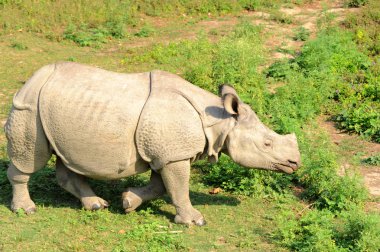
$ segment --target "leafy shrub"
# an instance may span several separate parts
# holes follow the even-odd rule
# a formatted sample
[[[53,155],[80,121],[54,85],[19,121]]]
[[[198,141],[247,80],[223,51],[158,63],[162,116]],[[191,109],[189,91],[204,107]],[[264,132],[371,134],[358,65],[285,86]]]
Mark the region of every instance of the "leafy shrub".
[[[239,0],[240,5],[245,9],[251,11],[256,11],[261,9],[272,8],[278,8],[282,1],[275,1],[257,0]]]
[[[294,251],[371,251],[376,252],[380,247],[380,219],[378,215],[373,214],[367,215],[357,208],[353,208],[336,216],[327,210],[317,211],[319,210],[309,210],[297,219],[293,212],[284,212],[278,219],[279,230],[273,235],[276,241]]]
[[[296,41],[306,41],[309,37],[310,35],[310,31],[307,29],[301,26],[302,27],[300,27],[295,30],[295,34],[293,38]]]
[[[362,160],[362,163],[370,165],[380,166],[380,154],[376,154],[378,155],[374,155],[369,157]]]
[[[126,35],[122,24],[111,22],[107,22],[104,26],[100,26],[96,28],[92,28],[85,24],[80,25],[79,27],[73,24],[68,25],[65,29],[63,39],[71,40],[81,46],[93,46],[98,47],[102,45],[100,44],[106,43],[109,39],[114,38],[122,38]]]
[[[25,45],[19,42],[13,42],[10,46],[15,49],[20,50],[25,50],[29,48]]]
[[[344,109],[336,116],[336,120],[341,128],[346,130],[350,132],[355,132],[372,139],[377,142],[380,142],[380,106],[379,101],[375,101],[360,99],[360,94],[359,92],[355,98],[355,96],[349,97],[345,100]]]
[[[305,74],[318,72],[321,74],[329,74],[338,76],[343,78],[345,74],[352,76],[358,74],[360,70],[365,70],[370,66],[370,62],[367,56],[360,52],[358,50],[353,40],[352,34],[338,29],[328,29],[323,31],[319,34],[318,38],[308,43],[303,47],[301,55],[295,60]]]
[[[152,35],[155,31],[154,28],[148,25],[143,26],[140,30],[141,31],[136,32],[134,35],[137,37],[148,37]]]
[[[346,0],[344,4],[349,7],[359,7],[364,5],[368,3],[368,0]]]
[[[301,142],[301,151],[306,158],[303,160],[304,166],[297,174],[297,178],[299,181],[305,188],[302,196],[307,199],[314,201],[315,206],[320,209],[328,209],[335,212],[345,210],[353,204],[360,205],[367,198],[367,194],[363,184],[357,176],[353,175],[338,176],[337,173],[339,167],[336,162],[337,158],[331,148],[325,136],[321,135],[313,139],[309,139],[310,143]]]
[[[333,239],[333,231],[332,229],[334,221],[334,215],[325,209],[324,211],[311,211],[306,214],[297,220],[292,212],[285,212],[280,215],[278,219],[279,228],[274,235],[275,240],[282,245],[285,246],[294,251],[337,251],[337,248]]]
[[[81,46],[100,46],[101,43],[106,43],[107,39],[108,32],[104,30],[96,28],[88,28],[87,25],[83,25],[79,28],[72,24],[66,28],[66,29],[64,33],[64,39],[71,40]]]
[[[222,155],[218,163],[219,164],[202,164],[201,169],[204,174],[202,178],[204,183],[217,187],[220,187],[226,191],[245,195],[258,196],[268,195],[275,196],[283,193],[288,190],[291,184],[291,177],[278,173],[269,173],[265,171],[244,168],[233,162],[231,159],[224,155]]]

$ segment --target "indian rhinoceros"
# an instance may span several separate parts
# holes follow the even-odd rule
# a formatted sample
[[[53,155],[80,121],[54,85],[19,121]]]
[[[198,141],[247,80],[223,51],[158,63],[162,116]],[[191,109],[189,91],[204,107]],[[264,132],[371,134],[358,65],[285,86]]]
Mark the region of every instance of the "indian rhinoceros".
[[[157,198],[168,192],[176,209],[175,223],[203,225],[205,221],[201,213],[192,206],[189,195],[190,164],[197,159],[206,158],[213,162],[217,161],[221,152],[227,154],[236,162],[244,167],[265,169],[290,173],[300,166],[300,155],[295,134],[279,135],[265,126],[247,104],[242,103],[233,87],[226,85],[221,86],[219,97],[192,84],[173,74],[157,70],[150,72],[126,74],[113,72],[75,63],[63,62],[45,66],[36,72],[15,96],[10,114],[5,126],[5,131],[8,141],[8,153],[11,161],[7,173],[10,182],[13,188],[12,210],[24,209],[25,213],[34,213],[36,207],[29,194],[27,184],[32,173],[44,167],[53,154],[57,155],[56,174],[59,185],[79,199],[85,209],[94,210],[101,209],[109,205],[106,201],[96,196],[86,181],[86,177],[107,180],[119,179],[151,170],[150,184],[140,188],[128,188],[122,195],[123,207],[127,213],[132,211],[145,201]]]

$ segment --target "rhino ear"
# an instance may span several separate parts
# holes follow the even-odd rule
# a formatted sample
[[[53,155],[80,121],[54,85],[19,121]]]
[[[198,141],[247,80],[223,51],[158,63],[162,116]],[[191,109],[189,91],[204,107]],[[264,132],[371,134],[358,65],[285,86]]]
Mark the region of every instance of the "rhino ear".
[[[225,110],[229,113],[233,115],[235,115],[239,114],[239,106],[240,100],[234,88],[228,85],[221,85],[219,88],[219,95],[221,96]]]

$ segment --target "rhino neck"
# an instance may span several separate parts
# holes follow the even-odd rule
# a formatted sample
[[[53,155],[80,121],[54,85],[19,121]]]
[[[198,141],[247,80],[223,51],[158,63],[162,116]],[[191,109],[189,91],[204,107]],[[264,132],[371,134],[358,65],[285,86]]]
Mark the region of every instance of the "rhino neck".
[[[204,130],[207,141],[207,143],[204,154],[207,154],[209,162],[218,162],[219,154],[223,149],[225,145],[225,141],[229,133],[235,125],[235,120],[230,116],[227,118],[221,119],[217,122],[209,127],[205,127]]]

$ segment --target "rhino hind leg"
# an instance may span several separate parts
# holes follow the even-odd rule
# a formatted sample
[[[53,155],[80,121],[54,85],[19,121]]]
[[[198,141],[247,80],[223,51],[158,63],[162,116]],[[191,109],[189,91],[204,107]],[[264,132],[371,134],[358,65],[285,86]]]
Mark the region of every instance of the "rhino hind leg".
[[[96,210],[103,209],[109,206],[108,202],[101,198],[96,196],[96,195],[88,184],[85,177],[74,172],[68,169],[62,162],[58,157],[56,165],[56,175],[59,185],[67,191],[69,192],[79,199],[86,210]]]
[[[172,200],[173,205],[175,206],[176,210],[175,222],[181,224],[190,225],[194,224],[198,226],[202,226],[206,224],[206,223],[201,213],[193,207],[190,201],[189,190],[190,168],[190,160],[184,160],[167,164],[161,171],[161,176],[167,191]]]
[[[30,178],[31,174],[25,173],[16,168],[16,167],[12,162],[7,171],[7,175],[10,182],[12,186],[13,192],[13,198],[11,203],[11,207],[12,211],[17,212],[20,208],[24,210],[26,214],[31,214],[35,212],[36,208],[35,203],[31,199],[29,193],[28,186],[28,182]]]
[[[158,198],[166,192],[165,187],[160,174],[159,174],[154,171],[152,171],[149,184],[143,187],[132,187],[127,189],[122,195],[123,206],[126,213],[132,212],[134,210],[138,207],[144,202],[150,200]]]
[[[8,178],[12,186],[13,194],[11,205],[11,210],[16,211],[23,208],[27,214],[35,212],[36,207],[33,201],[31,200],[28,189],[28,182],[32,174],[44,167],[50,158],[52,153],[42,127],[39,117],[38,111],[26,105],[23,107],[19,104],[20,109],[14,106],[11,111],[10,115],[5,126],[5,133],[8,140],[8,144],[7,148],[9,157],[11,161],[7,173]]]

